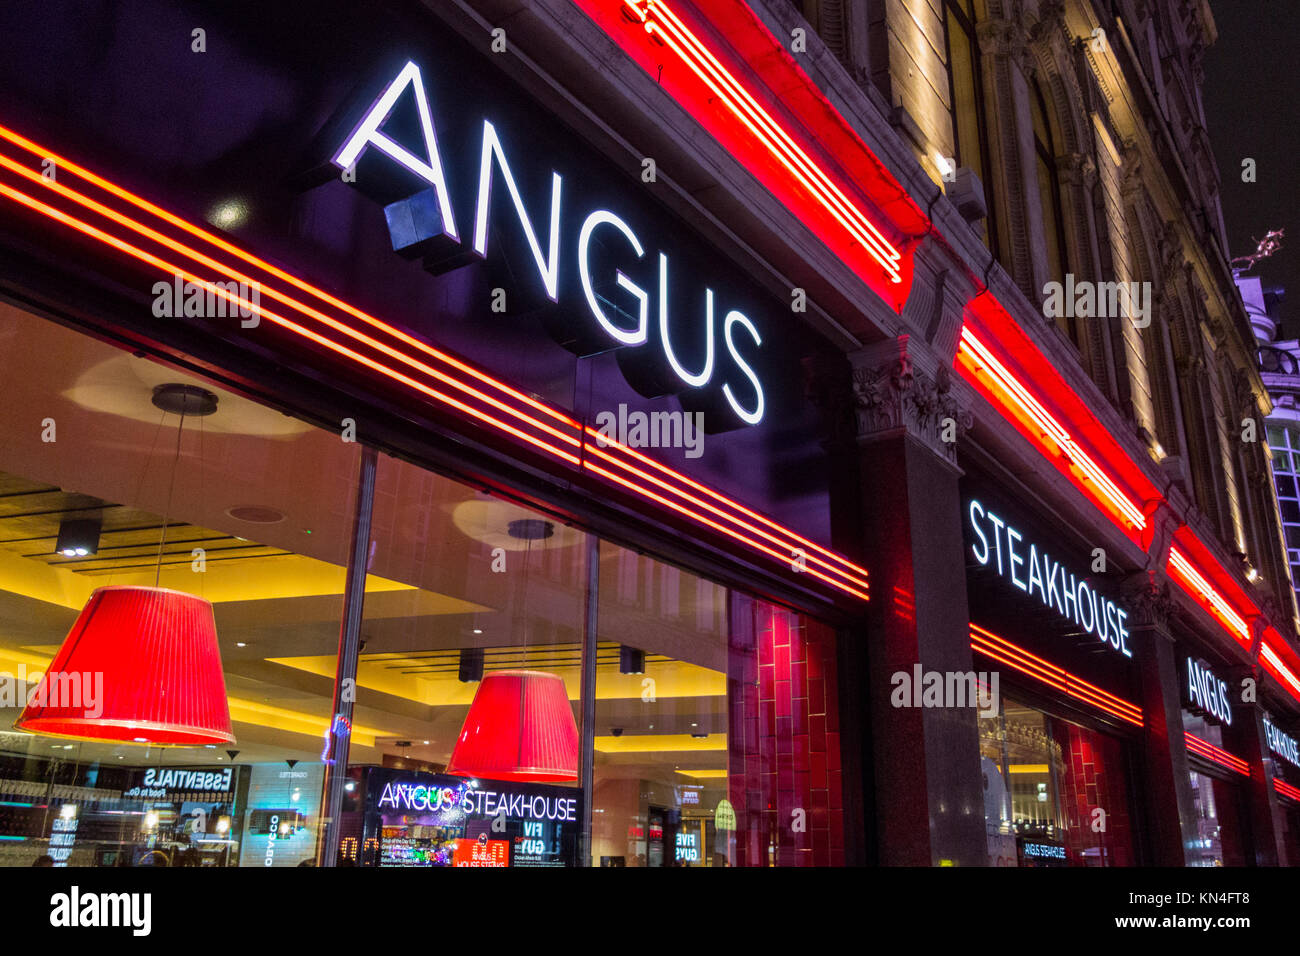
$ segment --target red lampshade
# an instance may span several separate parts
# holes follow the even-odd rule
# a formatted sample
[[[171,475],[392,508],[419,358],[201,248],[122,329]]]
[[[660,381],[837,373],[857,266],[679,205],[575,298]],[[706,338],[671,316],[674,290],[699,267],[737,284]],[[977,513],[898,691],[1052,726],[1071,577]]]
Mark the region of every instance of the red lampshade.
[[[156,745],[202,745],[234,742],[212,607],[208,601],[187,593],[156,587],[112,586],[96,589],[81,612],[15,727],[31,733],[117,742],[145,742]],[[70,675],[78,675],[83,691],[78,700],[60,692],[75,684]],[[103,674],[98,695],[84,691],[96,674]],[[58,676],[62,689],[51,686],[51,678]]]
[[[579,744],[577,727],[563,680],[555,674],[526,670],[506,670],[485,675],[476,693],[449,762],[448,773],[492,779],[543,782],[568,781],[577,779]]]

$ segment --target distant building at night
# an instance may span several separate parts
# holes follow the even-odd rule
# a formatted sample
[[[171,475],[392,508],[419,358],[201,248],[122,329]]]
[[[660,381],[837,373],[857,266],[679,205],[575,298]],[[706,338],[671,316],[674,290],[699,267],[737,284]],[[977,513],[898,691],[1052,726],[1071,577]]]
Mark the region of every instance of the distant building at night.
[[[1258,344],[1261,374],[1272,404],[1272,409],[1265,422],[1287,558],[1293,583],[1300,580],[1300,343],[1294,335],[1294,330],[1284,327],[1281,311],[1285,291],[1276,287],[1266,287],[1258,276],[1242,276],[1236,280]]]

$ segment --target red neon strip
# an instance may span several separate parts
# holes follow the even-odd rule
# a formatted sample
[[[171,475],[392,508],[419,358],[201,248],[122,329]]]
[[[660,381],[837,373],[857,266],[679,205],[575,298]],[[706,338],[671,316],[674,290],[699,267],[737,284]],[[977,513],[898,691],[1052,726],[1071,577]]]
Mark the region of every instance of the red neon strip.
[[[668,491],[687,501],[722,517],[727,518],[746,530],[779,545],[788,546],[787,542],[772,535],[748,523],[734,518],[713,505],[673,487],[665,482],[642,470],[621,461],[601,448],[599,444],[588,443],[585,447],[587,451],[612,463],[639,477]],[[819,564],[832,573],[842,576],[852,583],[863,587],[867,587],[867,581],[841,571],[815,555],[807,554],[805,559]],[[788,564],[795,559],[792,550],[785,555],[785,560]],[[606,442],[624,451],[630,450],[615,441]],[[595,434],[600,434],[589,427],[588,432]]]
[[[1293,670],[1283,663],[1278,654],[1273,643],[1266,642],[1261,645],[1260,658],[1264,667],[1268,671],[1300,701],[1300,682]]]
[[[1300,790],[1275,776],[1273,782],[1276,792],[1296,802],[1300,802]]]
[[[806,227],[896,311],[903,307],[911,280],[911,239],[925,233],[929,224],[919,207],[862,142],[860,137],[770,34],[755,13],[737,0],[711,1],[707,19],[690,0],[630,0],[574,0],[649,75],[664,94],[686,108],[709,134]],[[782,83],[771,88],[756,80],[761,64],[784,59],[772,72]],[[713,43],[708,20],[724,19],[728,44]],[[788,81],[787,68],[798,73],[797,89]]]
[[[678,479],[690,487],[719,501],[753,519],[787,535],[800,544],[837,563],[847,570],[858,573],[865,578],[868,574],[866,569],[849,561],[843,557],[800,536],[774,522],[684,475],[679,474],[661,463],[614,440],[602,437],[598,430],[586,426],[586,432],[593,438],[599,438],[607,446],[616,447],[621,451],[638,460]]]
[[[1205,759],[1219,764],[1239,774],[1246,776],[1250,775],[1249,764],[1245,761],[1226,751],[1186,731],[1185,740],[1187,748]]]
[[[1067,690],[1085,700],[1111,712],[1123,711],[1130,718],[1137,718],[1140,726],[1141,711],[1138,707],[1076,676],[1054,664],[1025,650],[988,630],[972,623],[972,633],[977,632],[982,638],[1000,643],[1008,651],[1019,655],[1023,660],[1034,663],[1041,669],[1048,669],[1063,676],[1065,680]],[[1116,716],[1124,716],[1118,712]]]
[[[272,312],[216,286],[202,278],[78,219],[0,183],[0,193],[32,209],[114,247],[144,262],[200,284],[210,291],[283,327],[396,380],[549,452],[577,466],[578,458],[436,390]]]
[[[1073,697],[1093,707],[1136,726],[1144,726],[1140,708],[1025,650],[1002,637],[972,622],[970,626],[972,649]]]
[[[985,373],[1009,401],[1042,430],[1042,436],[1054,443],[1058,451],[1082,472],[1083,481],[1092,483],[1091,487],[1077,480],[1075,484],[1092,497],[1101,494],[1135,529],[1142,530],[1146,525],[1146,518],[1141,508],[1119,489],[1113,480],[1071,436],[1055,417],[999,362],[969,327],[963,327],[959,348],[963,358],[974,368]]]
[[[271,297],[372,348],[409,365],[508,414],[532,424],[556,438],[576,447],[580,447],[580,440],[539,421],[495,398],[350,327],[247,275],[168,237],[81,194],[23,167],[7,157],[0,155],[0,166],[16,172],[34,182],[45,186],[155,242],[211,268],[223,270],[238,281],[254,285]]]
[[[335,352],[528,443],[575,466],[586,467],[638,493],[789,565],[792,557],[775,552],[732,528],[667,500],[637,484],[620,478],[513,426],[272,311],[249,302],[194,273],[16,189],[0,184],[0,194],[166,273],[187,279],[228,301]],[[382,353],[403,362],[581,450],[599,454],[581,434],[577,439],[446,374],[406,355],[293,298],[68,187],[52,183],[0,155],[0,165],[53,189],[56,193],[187,258],[257,286],[278,301]],[[170,214],[58,156],[56,161],[110,192],[234,254],[355,315],[401,340],[416,343],[423,351],[462,369],[470,367],[421,343],[220,239]],[[864,600],[868,598],[865,570],[700,484],[637,452],[618,446],[621,451],[657,468],[662,474],[701,491],[830,559],[806,554],[807,558],[826,567],[836,578],[809,567],[806,573]],[[695,504],[700,505],[732,523],[783,545],[784,541],[611,456],[605,455],[610,461]],[[42,156],[55,156],[0,126],[0,135]],[[553,419],[578,427],[571,418],[525,395],[526,402],[547,412]],[[522,394],[475,371],[473,376],[509,394]],[[860,572],[861,580],[834,564]]]
[[[1248,648],[1251,640],[1249,627],[1243,619],[1229,606],[1216,589],[1214,589],[1177,548],[1171,548],[1168,567],[1171,576],[1195,597],[1199,598],[1201,603],[1240,643]]]
[[[786,566],[790,566],[790,558],[782,554],[698,515],[674,502],[638,486],[624,478],[597,465],[589,459],[583,461],[584,467],[657,502],[662,505],[689,516],[695,520],[727,533],[751,547],[773,557]],[[808,567],[804,572],[812,575],[864,600],[869,600],[868,592],[860,590]]]
[[[111,194],[277,277],[419,350],[491,386],[571,427],[578,428],[578,423],[568,416],[512,387],[366,313],[293,275],[117,185],[54,151],[47,150],[0,124],[0,136],[40,158],[52,158],[60,171],[69,171]]]
[[[625,0],[626,8],[645,25],[646,32],[661,38],[712,91],[717,97],[751,132],[754,136],[795,178],[880,264],[893,283],[901,283],[900,253],[795,142],[787,132],[762,108],[748,91],[732,76],[662,0]]]

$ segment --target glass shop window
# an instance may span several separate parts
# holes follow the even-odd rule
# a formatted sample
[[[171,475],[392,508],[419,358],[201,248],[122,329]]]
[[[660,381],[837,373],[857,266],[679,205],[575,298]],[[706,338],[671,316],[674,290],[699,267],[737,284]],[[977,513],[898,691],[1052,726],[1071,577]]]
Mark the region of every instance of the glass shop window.
[[[1122,745],[1113,739],[1004,697],[998,716],[979,718],[979,727],[989,861],[992,866],[1122,866],[1134,864]]]

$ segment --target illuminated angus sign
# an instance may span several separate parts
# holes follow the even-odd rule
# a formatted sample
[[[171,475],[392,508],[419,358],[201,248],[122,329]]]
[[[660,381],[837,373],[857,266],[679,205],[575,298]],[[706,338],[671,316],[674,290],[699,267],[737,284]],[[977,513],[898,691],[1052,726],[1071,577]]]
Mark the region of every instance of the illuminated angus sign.
[[[651,199],[654,182],[634,188],[629,177],[611,176],[590,152],[511,119],[519,104],[504,101],[501,89],[487,103],[463,96],[457,72],[444,60],[430,57],[424,64],[408,59],[373,90],[369,104],[349,106],[351,126],[336,118],[334,129],[347,129],[330,156],[342,179],[382,204],[393,249],[439,276],[473,265],[488,266],[492,294],[480,298],[482,322],[505,321],[522,312],[540,315],[550,337],[580,358],[617,350],[617,362],[626,382],[647,399],[675,394],[687,410],[705,412],[705,430],[715,432],[762,423],[767,405],[762,350],[773,345],[754,306],[767,295],[755,292],[715,255],[708,255]]]
[[[1226,681],[1220,678],[1205,664],[1188,655],[1185,660],[1186,673],[1183,688],[1183,701],[1188,708],[1226,726],[1231,726],[1233,718],[1229,688]]]

